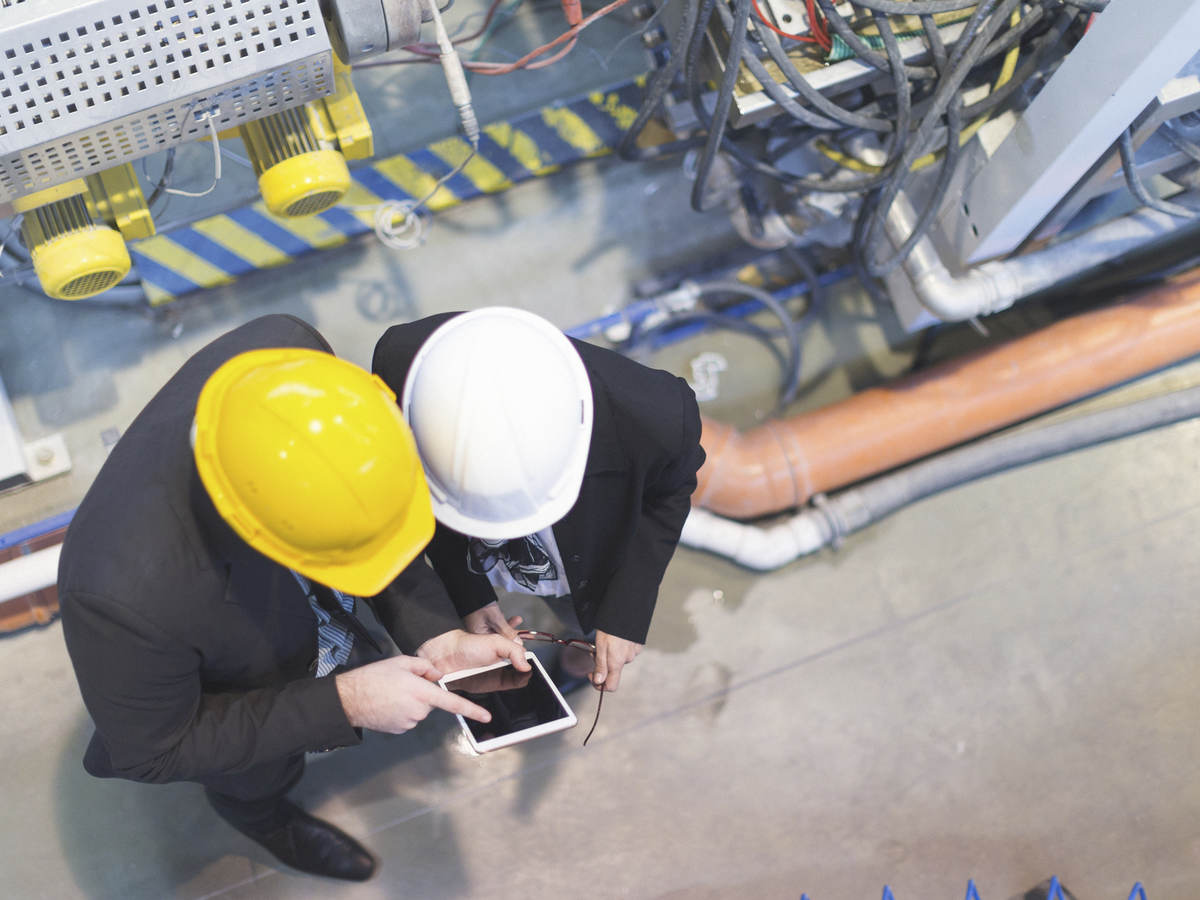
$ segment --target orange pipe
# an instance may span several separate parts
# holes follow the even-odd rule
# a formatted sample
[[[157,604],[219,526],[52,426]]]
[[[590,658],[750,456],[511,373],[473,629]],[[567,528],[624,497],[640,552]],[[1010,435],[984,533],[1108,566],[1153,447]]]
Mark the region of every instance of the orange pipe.
[[[843,486],[1000,428],[1196,354],[1200,354],[1200,274],[1198,270],[1117,305],[1069,318],[1035,333],[945,363],[884,386],[867,390],[827,407],[738,433],[733,427],[704,419],[702,441],[707,456],[692,503],[731,518],[750,518],[797,507],[817,493]]]

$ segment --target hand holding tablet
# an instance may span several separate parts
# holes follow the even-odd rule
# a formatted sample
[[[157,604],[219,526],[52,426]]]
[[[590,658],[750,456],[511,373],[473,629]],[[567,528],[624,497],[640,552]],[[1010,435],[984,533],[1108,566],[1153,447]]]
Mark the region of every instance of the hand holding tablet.
[[[481,723],[456,715],[472,747],[481,753],[573,727],[578,722],[576,717],[548,676],[534,652],[526,651],[525,656],[531,667],[530,672],[520,672],[507,660],[483,667],[463,670],[445,676],[438,682],[442,687],[481,706],[491,714],[491,722]]]

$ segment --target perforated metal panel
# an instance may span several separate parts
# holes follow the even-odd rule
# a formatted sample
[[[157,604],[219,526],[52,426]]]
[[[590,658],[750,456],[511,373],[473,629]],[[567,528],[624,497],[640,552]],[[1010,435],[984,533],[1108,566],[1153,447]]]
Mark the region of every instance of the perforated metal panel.
[[[331,48],[316,0],[0,0],[0,201],[5,201],[209,134],[204,117],[211,114],[219,130],[327,95],[333,88]]]

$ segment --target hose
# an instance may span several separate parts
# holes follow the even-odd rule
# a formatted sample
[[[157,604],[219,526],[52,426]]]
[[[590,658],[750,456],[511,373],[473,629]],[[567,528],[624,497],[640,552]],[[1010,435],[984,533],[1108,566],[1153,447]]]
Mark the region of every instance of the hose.
[[[779,300],[766,291],[737,281],[718,281],[701,284],[698,289],[701,296],[730,293],[755,299],[761,303],[777,317],[783,330],[787,351],[786,373],[777,408],[781,410],[790,404],[798,392],[800,376],[800,326]],[[814,278],[809,284],[816,283]]]
[[[1132,141],[1132,126],[1121,133],[1118,143],[1120,156],[1124,177],[1130,191],[1141,204],[1160,212],[1182,218],[1193,218],[1195,213],[1187,208],[1151,195],[1141,179],[1136,169],[1135,152]]]
[[[827,545],[836,545],[846,536],[880,520],[906,506],[943,491],[1006,470],[1200,416],[1200,385],[1030,430],[1021,430],[992,437],[936,456],[831,496],[814,498],[814,506],[770,528],[739,523],[693,507],[680,537],[682,544],[727,556],[740,564],[761,571],[771,570]]]

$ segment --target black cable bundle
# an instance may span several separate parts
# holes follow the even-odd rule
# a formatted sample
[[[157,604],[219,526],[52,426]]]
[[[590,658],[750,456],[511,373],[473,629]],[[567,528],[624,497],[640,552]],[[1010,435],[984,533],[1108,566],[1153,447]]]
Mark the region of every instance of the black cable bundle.
[[[677,30],[670,40],[668,62],[651,80],[643,106],[618,149],[625,158],[645,158],[699,147],[691,204],[699,211],[709,207],[708,183],[717,154],[724,153],[743,170],[783,183],[795,194],[816,193],[863,194],[863,201],[855,224],[853,252],[860,276],[868,283],[897,267],[929,228],[948,191],[960,156],[960,138],[966,123],[995,112],[1067,50],[1065,38],[1106,4],[1100,0],[851,0],[852,16],[840,15],[834,0],[813,0],[830,34],[841,40],[860,60],[888,76],[881,86],[856,92],[857,106],[833,101],[814,89],[789,57],[782,38],[769,26],[751,0],[675,0],[686,4]],[[820,174],[791,172],[779,166],[788,149],[810,145],[822,135],[835,140],[852,135],[875,135],[885,158],[875,167],[831,150],[828,171]],[[889,211],[913,174],[914,162],[938,153],[929,201],[917,216],[917,225],[900,248],[893,249],[882,228]],[[699,125],[697,135],[641,152],[634,143],[648,121],[674,87],[690,100]],[[744,67],[781,111],[768,125],[734,131],[727,126],[738,74]],[[919,59],[904,61],[890,15],[919,16],[926,50]],[[728,41],[722,56],[720,82],[712,93],[700,60],[714,21]],[[990,82],[998,61],[1019,47],[1018,65],[982,99],[968,105],[963,96],[969,89]],[[956,41],[947,46],[933,16],[957,12],[966,20]],[[877,50],[858,31],[867,20],[878,34]],[[784,77],[782,85],[770,75],[767,59]]]

